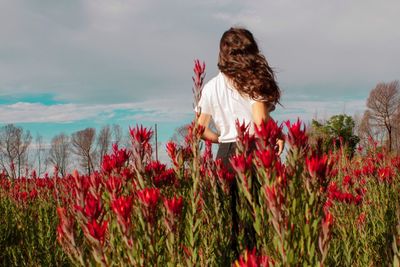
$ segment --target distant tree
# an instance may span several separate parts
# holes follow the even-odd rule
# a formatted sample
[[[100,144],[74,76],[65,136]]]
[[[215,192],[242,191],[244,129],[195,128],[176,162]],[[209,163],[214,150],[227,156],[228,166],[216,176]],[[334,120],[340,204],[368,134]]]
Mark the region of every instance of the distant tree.
[[[86,170],[89,175],[94,171],[94,167],[95,153],[94,145],[96,133],[94,128],[86,128],[86,129],[73,133],[71,142],[74,154],[76,154],[81,161],[81,166]]]
[[[47,151],[43,142],[43,137],[40,135],[38,133],[35,139],[35,158],[37,174],[40,177],[47,168],[47,161],[46,159],[47,155]]]
[[[374,89],[372,89],[367,100],[367,109],[365,113],[365,124],[368,124],[368,128],[384,132],[384,141],[389,152],[392,151],[393,145],[393,140],[394,132],[396,129],[395,121],[400,108],[400,92],[399,81],[393,81],[389,83],[378,83]]]
[[[191,125],[189,124],[185,124],[181,126],[180,126],[175,129],[173,134],[171,138],[171,141],[173,141],[179,145],[183,145],[185,141],[185,137],[187,136],[188,132],[188,127]]]
[[[47,161],[49,163],[57,167],[58,171],[61,176],[65,176],[66,174],[70,156],[70,145],[71,147],[69,136],[63,133],[60,134],[52,138],[51,142],[51,146],[49,151],[49,155]]]
[[[322,143],[324,151],[328,151],[332,149],[332,147],[338,148],[343,145],[347,148],[347,151],[350,156],[352,156],[359,141],[359,137],[354,134],[355,127],[355,123],[354,119],[350,116],[344,114],[332,116],[329,120],[324,123],[319,122],[315,120],[312,121],[312,131],[311,136],[316,140],[320,139]]]
[[[97,137],[97,151],[99,158],[99,166],[100,168],[104,155],[106,155],[107,154],[110,148],[111,144],[111,138],[112,138],[111,134],[111,130],[109,126],[107,125],[100,130],[100,131]]]
[[[112,132],[113,140],[112,142],[118,145],[122,142],[123,136],[123,132],[121,126],[117,124],[113,124],[112,128]]]
[[[12,124],[8,124],[0,128],[0,167],[7,172],[7,173],[11,178],[21,177],[21,171],[23,166],[27,166],[27,152],[28,148],[31,143],[32,137],[29,131],[24,131],[22,127],[17,127]]]

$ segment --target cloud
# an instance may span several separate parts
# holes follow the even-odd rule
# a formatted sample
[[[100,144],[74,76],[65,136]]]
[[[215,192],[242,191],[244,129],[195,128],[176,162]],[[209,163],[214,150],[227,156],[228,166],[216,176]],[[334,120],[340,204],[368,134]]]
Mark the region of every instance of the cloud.
[[[19,102],[14,104],[0,105],[0,123],[68,123],[86,120],[96,121],[99,123],[110,120],[121,121],[155,122],[160,121],[166,122],[171,121],[177,122],[187,119],[192,113],[188,108],[173,99],[162,99],[164,100],[148,101],[133,103],[109,104],[94,104],[90,105],[84,104],[60,104],[46,105],[39,103],[35,103]]]
[[[400,34],[396,28],[400,21],[397,11],[400,6],[399,1],[389,0],[384,4],[373,1],[342,1],[322,2],[317,0],[295,1],[192,1],[173,0],[169,1],[105,1],[81,0],[39,1],[17,0],[0,3],[0,33],[3,37],[0,46],[0,95],[16,93],[51,93],[59,100],[76,103],[114,103],[135,102],[173,95],[183,100],[190,98],[192,59],[198,57],[207,61],[209,77],[216,73],[216,62],[219,39],[223,31],[233,25],[242,25],[250,28],[254,33],[271,64],[277,69],[279,82],[291,92],[314,92],[311,88],[322,88],[327,84],[343,88],[351,86],[367,92],[377,81],[398,79],[399,75],[397,65],[400,59],[397,49],[400,45]],[[347,93],[344,88],[339,93]]]

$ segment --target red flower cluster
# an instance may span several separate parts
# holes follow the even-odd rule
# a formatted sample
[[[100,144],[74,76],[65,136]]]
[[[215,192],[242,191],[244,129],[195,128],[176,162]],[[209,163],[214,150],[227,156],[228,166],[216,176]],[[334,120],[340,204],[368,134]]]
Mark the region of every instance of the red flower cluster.
[[[113,144],[113,153],[110,155],[105,155],[102,162],[102,168],[104,172],[109,173],[113,170],[117,170],[123,167],[127,162],[131,153],[127,152],[125,148],[123,149],[119,149],[117,144]]]
[[[148,164],[145,168],[146,174],[152,179],[153,183],[156,187],[160,187],[164,185],[171,185],[175,183],[175,173],[173,169],[167,169],[165,164],[162,164],[158,161],[153,161]]]
[[[348,192],[343,192],[339,190],[336,183],[335,182],[331,182],[327,189],[328,197],[329,199],[334,200],[341,202],[358,205],[362,202],[363,198],[361,194],[354,195]]]
[[[159,189],[153,188],[146,188],[142,190],[137,192],[140,202],[151,209],[154,209],[157,205],[160,196],[160,192]]]

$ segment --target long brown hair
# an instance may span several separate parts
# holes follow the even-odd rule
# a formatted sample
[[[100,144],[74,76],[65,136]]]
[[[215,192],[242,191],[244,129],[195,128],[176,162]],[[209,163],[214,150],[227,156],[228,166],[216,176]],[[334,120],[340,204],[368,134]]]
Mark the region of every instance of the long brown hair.
[[[280,95],[280,90],[275,79],[274,73],[265,58],[260,52],[257,44],[251,32],[243,28],[231,28],[223,34],[220,43],[220,50],[218,64],[219,70],[229,78],[235,88],[241,95],[246,95],[255,100],[267,101],[274,104],[279,103]]]

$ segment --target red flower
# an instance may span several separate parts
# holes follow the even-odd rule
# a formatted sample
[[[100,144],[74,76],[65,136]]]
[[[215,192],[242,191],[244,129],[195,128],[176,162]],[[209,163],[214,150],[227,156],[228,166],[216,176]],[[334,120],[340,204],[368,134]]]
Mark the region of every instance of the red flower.
[[[352,186],[354,183],[353,179],[350,177],[352,176],[346,175],[343,179],[342,183],[344,187],[345,186]]]
[[[122,179],[118,177],[112,176],[111,176],[106,180],[105,184],[108,191],[110,193],[114,196],[115,196],[121,193],[122,189]]]
[[[247,157],[247,158],[242,154],[238,155],[235,155],[231,157],[230,161],[234,169],[239,173],[244,173],[249,170],[251,169],[252,163],[252,157],[250,153]]]
[[[303,147],[307,146],[308,141],[308,137],[306,133],[306,128],[304,124],[303,125],[299,118],[296,123],[290,124],[290,121],[287,121],[286,124],[288,128],[288,141],[290,145],[298,147]]]
[[[205,62],[201,63],[200,60],[196,59],[197,60],[194,60],[195,65],[193,70],[195,75],[196,76],[192,77],[194,84],[194,92],[196,96],[197,94],[198,99],[200,99],[201,89],[202,88],[205,75]],[[197,103],[196,101],[196,105],[197,107]]]
[[[113,153],[110,155],[105,155],[102,162],[102,167],[103,171],[108,173],[115,169],[119,169],[125,165],[129,158],[130,154],[131,153],[127,152],[125,148],[123,149],[119,149],[117,144],[113,144]]]
[[[268,146],[275,147],[277,140],[277,139],[282,138],[282,125],[278,127],[277,123],[274,120],[270,119],[267,121],[262,121],[260,125],[259,126],[255,125],[255,130],[256,136],[258,139],[263,141],[263,147]]]
[[[197,122],[193,121],[187,128],[188,129],[188,133],[185,138],[185,141],[186,145],[190,146],[193,142],[196,142],[196,140],[200,140],[200,139],[204,132],[205,128],[204,126],[195,123]]]
[[[127,197],[121,196],[111,202],[111,207],[114,212],[117,216],[118,220],[123,226],[127,227],[127,224],[129,224],[131,220],[130,217],[132,209],[132,196]]]
[[[271,149],[266,149],[262,150],[258,150],[257,149],[256,154],[259,164],[259,166],[263,166],[265,168],[271,168],[272,164],[272,163],[275,159],[276,158],[275,153],[273,153]]]
[[[274,262],[270,257],[262,255],[258,256],[256,254],[256,250],[254,247],[252,251],[247,250],[246,248],[245,254],[240,256],[239,260],[237,260],[233,266],[244,267],[266,267],[273,266]]]
[[[29,195],[31,199],[32,200],[36,199],[38,195],[38,191],[36,189],[32,189],[29,194]]]
[[[167,209],[168,212],[175,217],[175,216],[179,216],[181,214],[183,206],[183,199],[181,195],[178,199],[175,195],[173,198],[164,200],[164,204]]]
[[[143,145],[148,144],[153,135],[153,131],[150,129],[145,128],[141,125],[139,128],[138,124],[135,128],[131,128],[129,127],[130,136],[133,143],[137,143]]]
[[[75,209],[79,211],[86,217],[91,220],[94,220],[98,218],[102,214],[103,210],[101,200],[100,198],[95,196],[91,193],[89,192],[86,196],[85,201],[85,205],[83,209],[81,206],[75,205]]]
[[[172,141],[171,141],[166,144],[167,153],[172,161],[175,167],[179,167],[179,165],[177,161],[177,144]]]
[[[381,182],[386,182],[390,183],[392,179],[393,174],[394,176],[392,168],[389,166],[385,166],[387,167],[380,168],[378,171],[378,176]]]
[[[229,185],[235,180],[235,175],[228,170],[223,164],[221,158],[220,158],[215,161],[217,173],[219,180],[223,183],[225,183]]]
[[[396,168],[399,173],[400,171],[400,156],[396,156],[398,157],[394,157],[391,161],[391,164]]]
[[[108,228],[108,221],[104,221],[102,224],[98,224],[96,220],[91,220],[93,221],[88,222],[86,226],[89,233],[93,238],[99,241],[101,245],[103,245],[105,240],[105,235]]]
[[[159,198],[160,194],[159,189],[153,188],[145,188],[137,193],[140,200],[144,205],[150,208],[155,208],[157,205]]]
[[[321,156],[323,157],[315,156],[307,157],[306,159],[306,163],[308,171],[311,177],[314,178],[319,179],[319,182],[324,182],[324,180],[323,179],[329,176],[331,169],[332,165],[328,163],[328,156],[326,155]]]
[[[149,163],[145,168],[146,173],[151,177],[155,186],[159,187],[163,185],[170,185],[174,183],[175,181],[175,174],[174,170],[170,169],[166,169],[166,165],[161,163],[157,161],[152,161],[154,162]]]

